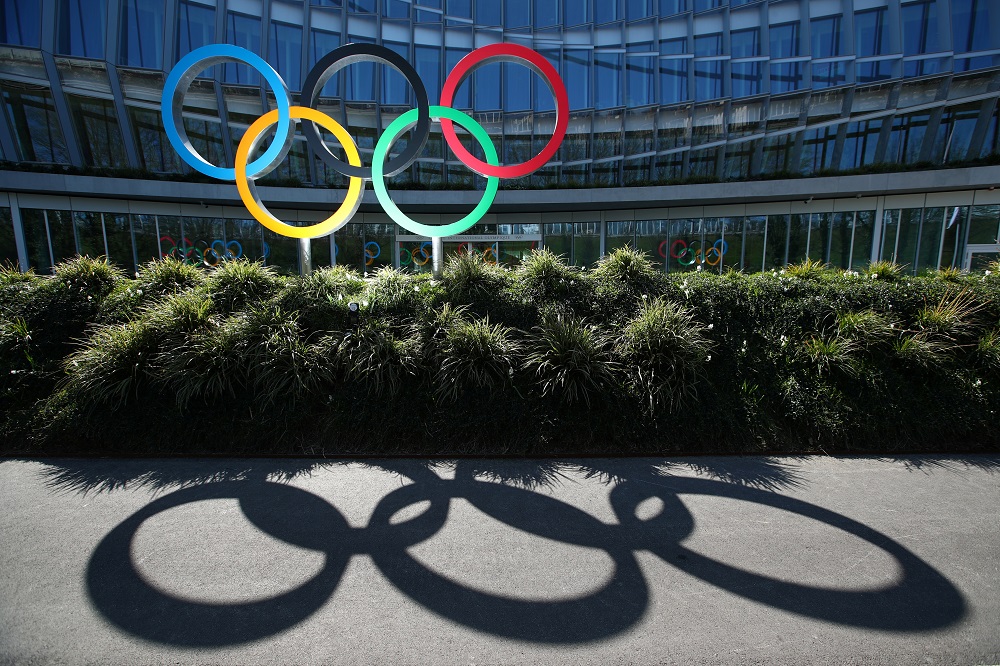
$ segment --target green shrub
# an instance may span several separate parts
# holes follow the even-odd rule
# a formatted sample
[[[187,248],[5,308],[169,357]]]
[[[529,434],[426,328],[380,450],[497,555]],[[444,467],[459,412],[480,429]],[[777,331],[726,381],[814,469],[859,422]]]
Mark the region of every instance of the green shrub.
[[[974,294],[966,290],[953,294],[949,291],[945,293],[937,304],[921,308],[918,312],[916,318],[916,324],[920,329],[938,334],[954,342],[959,342],[974,336],[981,327],[979,316],[985,305],[976,298]]]
[[[864,275],[870,278],[893,282],[900,280],[904,274],[904,267],[889,261],[882,260],[870,263],[864,270]]]
[[[808,258],[799,263],[790,265],[784,269],[786,274],[792,277],[809,280],[815,280],[827,274],[830,270],[827,264]]]
[[[541,325],[535,328],[535,337],[529,341],[525,369],[532,377],[542,396],[550,396],[563,404],[570,405],[583,401],[590,409],[592,396],[610,393],[616,387],[618,366],[612,355],[613,345],[609,337],[594,326],[587,325],[583,320],[570,317],[556,317],[543,320]]]
[[[994,372],[1000,370],[1000,331],[994,329],[989,331],[981,337],[979,339],[976,346],[976,354],[980,364],[984,367]]]
[[[124,277],[124,272],[119,268],[108,263],[105,258],[95,259],[85,256],[78,256],[53,266],[54,279],[65,283],[70,290],[78,292],[86,296],[88,300],[104,299]]]
[[[955,349],[954,343],[933,331],[920,331],[913,333],[907,333],[894,342],[893,348],[896,356],[906,364],[928,370],[936,370],[944,368],[949,362]]]
[[[151,321],[140,319],[121,324],[105,326],[94,331],[81,349],[68,357],[64,364],[66,375],[65,386],[78,404],[87,412],[102,407],[107,407],[115,410],[123,407],[138,395],[139,388],[150,380],[149,366],[162,341],[162,332]]]
[[[121,281],[102,303],[98,319],[102,323],[121,323],[133,318],[138,310],[167,296],[196,288],[204,284],[206,279],[203,271],[195,267],[171,257],[149,262],[139,267],[135,279]]]
[[[839,336],[855,344],[864,349],[870,349],[887,344],[900,333],[898,323],[883,314],[868,309],[858,312],[842,312],[837,315],[837,331]]]
[[[206,285],[215,306],[224,312],[231,312],[239,309],[250,303],[258,302],[274,295],[283,286],[283,281],[276,273],[274,268],[263,264],[242,259],[224,262],[210,273]]]
[[[569,294],[573,285],[579,276],[576,272],[565,264],[563,258],[544,248],[539,250],[534,250],[521,264],[517,269],[517,275],[526,292],[526,296],[533,299],[558,299]]]
[[[432,299],[435,291],[429,283],[429,275],[410,275],[390,267],[384,267],[376,271],[373,278],[368,279],[365,290],[360,296],[362,306],[370,315],[385,317],[394,324],[408,324],[421,306]]]
[[[833,371],[839,371],[850,376],[856,376],[858,372],[858,367],[855,357],[858,345],[854,341],[836,336],[827,338],[820,336],[813,336],[804,341],[801,346],[802,354],[811,367],[821,376],[828,375]]]
[[[490,324],[489,317],[470,321],[458,317],[446,330],[441,346],[441,361],[434,374],[435,395],[438,400],[445,403],[455,403],[460,395],[469,390],[479,390],[489,395],[499,393],[511,385],[515,370],[519,365],[520,344],[513,338],[513,329],[497,324]]]
[[[418,366],[420,351],[419,341],[414,337],[405,334],[401,335],[385,322],[374,318],[366,318],[356,331],[328,336],[319,341],[316,348],[320,357],[325,358],[332,364],[333,378],[340,377],[363,386],[369,395],[374,398],[398,396],[405,382],[414,380]]]
[[[316,270],[307,276],[290,278],[282,290],[274,298],[275,304],[285,312],[296,312],[300,323],[306,331],[311,332],[338,330],[344,328],[348,323],[348,305],[351,300],[362,292],[366,284],[357,271],[344,267],[338,266],[330,268],[323,268]]]
[[[617,351],[629,379],[632,391],[637,394],[650,412],[663,408],[674,413],[695,398],[697,385],[702,378],[704,365],[709,359],[713,344],[707,334],[708,328],[696,320],[692,310],[678,303],[658,299],[643,304],[639,314],[627,324],[621,332]]]
[[[592,278],[600,285],[632,295],[651,295],[657,292],[661,286],[663,278],[663,272],[652,264],[647,254],[626,246],[614,250],[600,261],[592,274]]]
[[[507,274],[510,272],[494,263],[488,263],[480,254],[464,252],[448,258],[442,277],[445,288],[450,297],[459,302],[479,299],[493,295],[508,286]]]

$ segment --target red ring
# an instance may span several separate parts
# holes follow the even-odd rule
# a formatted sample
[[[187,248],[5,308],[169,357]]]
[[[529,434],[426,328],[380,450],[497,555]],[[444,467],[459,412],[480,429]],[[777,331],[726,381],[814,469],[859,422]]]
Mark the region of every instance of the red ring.
[[[667,256],[666,252],[665,247],[668,241],[664,240],[658,245],[658,253],[662,258],[666,258]]]
[[[673,242],[670,247],[670,256],[675,259],[679,259],[685,256],[687,252],[688,247],[686,242],[682,239],[678,239]],[[679,255],[675,249],[679,243],[683,247],[683,252]]]
[[[485,46],[474,50],[460,60],[449,74],[442,88],[440,106],[451,107],[458,87],[471,73],[474,68],[493,59],[509,60],[514,59],[523,61],[546,78],[554,93],[556,104],[556,126],[553,136],[537,156],[521,164],[493,166],[475,158],[464,146],[456,135],[452,120],[440,118],[441,129],[448,145],[459,160],[475,172],[485,177],[515,178],[527,175],[543,167],[556,153],[567,131],[569,111],[568,95],[564,83],[556,70],[546,58],[532,49],[512,43],[499,43]]]

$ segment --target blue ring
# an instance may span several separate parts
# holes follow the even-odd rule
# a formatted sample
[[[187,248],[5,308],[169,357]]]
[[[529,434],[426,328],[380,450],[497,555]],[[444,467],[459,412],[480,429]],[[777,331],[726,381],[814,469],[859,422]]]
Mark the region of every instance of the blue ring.
[[[235,181],[235,169],[214,166],[192,152],[176,130],[173,108],[173,102],[178,86],[185,74],[204,60],[220,58],[240,60],[258,71],[268,83],[274,93],[278,112],[278,121],[275,131],[275,139],[261,157],[247,166],[248,177],[252,177],[266,168],[278,159],[286,142],[277,138],[287,136],[291,127],[290,102],[285,84],[278,73],[264,60],[252,52],[237,46],[226,44],[212,44],[195,49],[179,60],[170,72],[166,80],[161,101],[161,111],[165,133],[173,148],[187,164],[201,173],[220,180]]]
[[[377,259],[381,253],[381,249],[379,244],[373,241],[365,242],[364,249],[367,254],[368,246],[370,245],[374,245],[377,252],[372,255],[368,255],[373,259]]]
[[[728,243],[724,239],[720,238],[713,245],[713,247],[720,251],[720,256],[728,252]],[[721,242],[722,246],[721,251],[719,246]]]
[[[241,243],[235,239],[230,241],[226,245],[226,250],[228,254],[232,254],[234,259],[235,258],[237,259],[243,256],[243,249]],[[235,244],[238,249],[238,253],[232,253],[229,247]]]

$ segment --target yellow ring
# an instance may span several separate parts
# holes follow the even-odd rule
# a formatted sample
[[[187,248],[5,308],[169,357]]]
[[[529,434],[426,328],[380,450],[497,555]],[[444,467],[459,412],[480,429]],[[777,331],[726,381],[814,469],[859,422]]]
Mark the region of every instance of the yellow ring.
[[[235,159],[236,184],[242,200],[253,217],[268,229],[280,235],[301,239],[322,237],[331,233],[345,225],[353,216],[360,204],[365,180],[359,177],[351,177],[347,193],[341,206],[328,218],[314,225],[299,227],[287,224],[274,217],[257,199],[250,187],[247,176],[247,168],[250,150],[259,135],[269,127],[278,122],[279,111],[275,109],[264,114],[249,127],[239,143]],[[350,165],[360,167],[361,163],[359,152],[351,136],[340,124],[322,112],[308,107],[292,106],[289,110],[290,118],[310,120],[332,133],[343,147]]]

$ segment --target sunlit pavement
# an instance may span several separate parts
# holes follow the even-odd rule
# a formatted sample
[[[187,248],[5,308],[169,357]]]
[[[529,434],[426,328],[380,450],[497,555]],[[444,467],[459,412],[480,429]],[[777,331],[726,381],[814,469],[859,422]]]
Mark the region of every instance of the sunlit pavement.
[[[701,458],[549,461],[299,460],[0,460],[0,663],[454,663],[677,664],[760,663],[927,663],[996,664],[1000,658],[1000,456],[918,457],[896,458]]]

